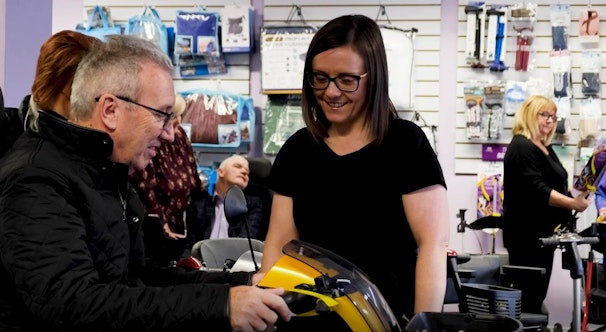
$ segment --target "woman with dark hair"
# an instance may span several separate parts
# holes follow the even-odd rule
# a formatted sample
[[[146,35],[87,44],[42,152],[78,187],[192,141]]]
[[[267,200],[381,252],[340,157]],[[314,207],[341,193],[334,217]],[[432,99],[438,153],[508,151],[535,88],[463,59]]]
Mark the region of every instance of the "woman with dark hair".
[[[377,286],[402,324],[416,312],[441,311],[446,287],[446,250],[449,239],[449,222],[445,182],[439,160],[422,130],[412,122],[400,119],[388,94],[388,65],[380,28],[374,20],[361,15],[345,15],[328,22],[313,37],[306,56],[302,89],[302,109],[306,127],[292,135],[277,154],[270,175],[270,186],[275,192],[269,228],[263,253],[262,272],[270,269],[282,254],[281,248],[292,239],[299,239],[328,249],[342,256],[363,270]]]

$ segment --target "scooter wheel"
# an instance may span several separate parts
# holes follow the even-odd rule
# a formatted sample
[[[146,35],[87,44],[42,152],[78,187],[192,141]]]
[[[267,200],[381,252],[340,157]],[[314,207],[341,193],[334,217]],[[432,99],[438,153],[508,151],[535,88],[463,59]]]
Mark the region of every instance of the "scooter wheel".
[[[553,328],[553,332],[563,332],[563,328],[561,324],[559,323],[555,323]]]

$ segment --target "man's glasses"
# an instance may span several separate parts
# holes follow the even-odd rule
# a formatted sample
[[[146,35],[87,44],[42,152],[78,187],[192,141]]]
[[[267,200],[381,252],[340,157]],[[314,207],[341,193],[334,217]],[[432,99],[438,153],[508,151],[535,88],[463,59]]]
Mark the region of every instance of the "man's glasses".
[[[542,112],[537,114],[543,118],[543,119],[547,120],[551,119],[555,121],[557,119],[555,114],[551,114],[546,112]]]
[[[343,92],[355,92],[359,87],[359,83],[362,78],[368,75],[368,72],[358,76],[356,75],[342,74],[335,77],[330,77],[326,75],[321,73],[314,72],[308,75],[308,82],[313,89],[318,90],[323,90],[327,89],[330,83],[334,82],[337,88]]]
[[[170,113],[159,110],[139,103],[134,101],[127,97],[123,96],[117,96],[115,97],[119,99],[126,102],[131,103],[144,108],[155,113],[164,117],[163,128],[165,128],[169,122],[173,119],[175,118],[174,113]],[[100,97],[95,98],[96,103],[97,102],[99,101]]]

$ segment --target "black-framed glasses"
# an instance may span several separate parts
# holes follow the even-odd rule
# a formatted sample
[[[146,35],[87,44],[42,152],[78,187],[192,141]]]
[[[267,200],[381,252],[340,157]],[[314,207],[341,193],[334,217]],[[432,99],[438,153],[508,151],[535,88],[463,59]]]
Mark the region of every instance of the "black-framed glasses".
[[[330,83],[334,82],[337,88],[343,92],[354,92],[358,90],[360,80],[368,75],[367,73],[360,75],[341,74],[335,77],[330,77],[322,73],[313,72],[308,75],[308,82],[313,89],[318,90],[323,90],[327,89]]]
[[[164,117],[163,128],[165,128],[171,120],[175,117],[174,113],[170,113],[159,110],[143,104],[134,101],[127,97],[123,96],[117,96],[115,97],[119,99],[126,102],[131,103],[144,108],[155,113]],[[100,97],[96,97],[95,100],[97,102],[99,101]]]
[[[557,120],[557,118],[555,114],[551,114],[546,112],[541,112],[537,114],[543,118],[543,119],[547,120],[551,119],[555,121]]]

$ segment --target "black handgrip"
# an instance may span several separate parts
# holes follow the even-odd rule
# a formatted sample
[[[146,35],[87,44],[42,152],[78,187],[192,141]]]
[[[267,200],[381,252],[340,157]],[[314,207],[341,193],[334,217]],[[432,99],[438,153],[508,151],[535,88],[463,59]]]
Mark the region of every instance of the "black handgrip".
[[[286,291],[282,296],[282,297],[292,312],[296,314],[300,314],[312,311],[316,309],[317,298],[310,295],[292,291]]]
[[[600,242],[599,237],[583,237],[582,243],[585,244],[596,244]]]

